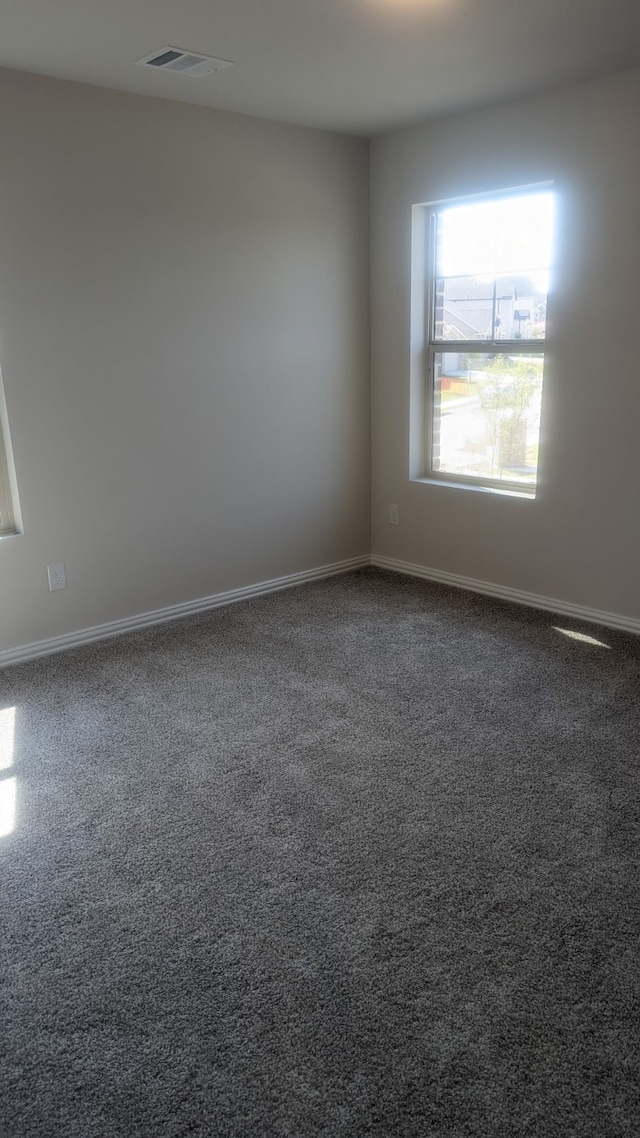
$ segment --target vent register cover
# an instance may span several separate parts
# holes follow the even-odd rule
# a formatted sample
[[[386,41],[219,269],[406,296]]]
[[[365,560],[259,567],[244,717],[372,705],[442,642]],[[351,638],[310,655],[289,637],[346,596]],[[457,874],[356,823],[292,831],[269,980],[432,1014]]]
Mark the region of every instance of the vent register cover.
[[[136,61],[138,64],[158,70],[176,72],[195,78],[201,78],[227,67],[232,66],[232,62],[168,46],[159,49]]]

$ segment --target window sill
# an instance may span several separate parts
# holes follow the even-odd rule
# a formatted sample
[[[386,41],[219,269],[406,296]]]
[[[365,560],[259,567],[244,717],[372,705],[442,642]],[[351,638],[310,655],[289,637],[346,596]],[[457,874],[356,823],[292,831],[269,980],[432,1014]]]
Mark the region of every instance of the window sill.
[[[18,536],[22,536],[21,531],[16,530],[10,532],[0,533],[0,542],[9,539],[14,538]]]
[[[462,490],[509,497],[533,501],[536,496],[535,488],[515,489],[511,487],[499,487],[441,478],[425,477],[411,479],[411,481],[431,486],[444,487],[448,489]]]

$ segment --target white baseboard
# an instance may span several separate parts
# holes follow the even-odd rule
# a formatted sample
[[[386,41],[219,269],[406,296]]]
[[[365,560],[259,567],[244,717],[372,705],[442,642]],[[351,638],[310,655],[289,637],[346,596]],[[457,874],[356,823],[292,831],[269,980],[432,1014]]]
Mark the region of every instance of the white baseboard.
[[[373,566],[475,592],[526,606],[633,633],[640,634],[640,619],[595,609],[524,591],[434,569],[372,553],[370,562]]]
[[[0,652],[0,668],[30,660],[129,632],[137,631],[154,625],[171,621],[251,598],[286,589],[308,582],[350,572],[370,564],[369,555],[342,561],[233,590],[156,610],[10,649]]]
[[[434,569],[376,554],[354,558],[171,606],[10,649],[0,652],[0,668],[24,662],[125,633],[139,630],[277,591],[288,589],[304,583],[350,572],[369,565],[467,590],[492,597],[640,635],[640,619],[594,609],[524,591]]]

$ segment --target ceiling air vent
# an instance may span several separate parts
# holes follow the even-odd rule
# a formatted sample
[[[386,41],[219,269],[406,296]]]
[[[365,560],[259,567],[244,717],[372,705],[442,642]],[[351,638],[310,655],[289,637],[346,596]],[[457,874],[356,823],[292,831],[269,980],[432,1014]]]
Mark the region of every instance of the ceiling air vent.
[[[227,67],[232,66],[232,62],[168,46],[159,49],[147,56],[136,61],[138,64],[158,70],[176,72],[195,78],[201,78]]]

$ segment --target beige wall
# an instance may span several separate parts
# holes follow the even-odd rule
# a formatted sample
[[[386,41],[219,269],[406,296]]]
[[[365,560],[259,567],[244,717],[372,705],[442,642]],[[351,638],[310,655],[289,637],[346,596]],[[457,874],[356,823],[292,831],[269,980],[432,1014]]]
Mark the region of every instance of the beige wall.
[[[167,102],[7,72],[0,74],[0,352],[25,534],[0,542],[0,650],[359,555],[369,550],[368,271],[368,146],[363,141]],[[45,565],[62,560],[67,564],[68,589],[49,595]]]
[[[368,552],[367,227],[367,144],[359,140],[72,84],[0,71],[0,351],[25,534],[0,542],[0,650]],[[378,554],[633,617],[640,616],[639,383],[632,337],[639,313],[640,243],[638,119],[640,112],[640,71],[383,136],[372,146],[373,548]],[[409,394],[410,224],[412,203],[553,179],[560,194],[559,264],[544,405],[539,494],[534,502],[409,481]],[[69,588],[49,595],[45,565],[67,563]],[[388,526],[388,505],[400,504],[401,526]]]
[[[627,616],[640,617],[640,376],[636,335],[640,313],[640,70],[560,92],[405,130],[378,138],[372,147],[373,549],[377,554]],[[410,298],[411,204],[549,180],[556,182],[560,209],[556,293],[551,308],[554,330],[548,350],[538,496],[535,501],[409,482]],[[400,527],[388,525],[389,503],[400,504]]]

